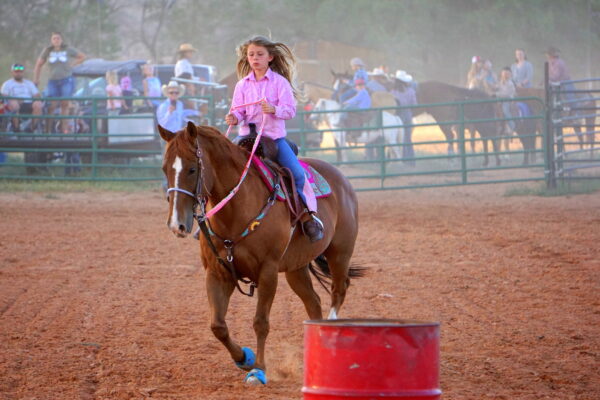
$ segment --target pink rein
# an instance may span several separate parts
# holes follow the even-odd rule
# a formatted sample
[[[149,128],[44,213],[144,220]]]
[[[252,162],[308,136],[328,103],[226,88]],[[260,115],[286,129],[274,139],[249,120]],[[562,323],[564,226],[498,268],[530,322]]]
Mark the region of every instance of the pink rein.
[[[228,201],[236,194],[240,187],[246,176],[262,135],[265,122],[265,117],[264,112],[259,130],[250,155],[237,185],[231,190],[229,194],[218,203],[210,210],[206,214],[205,218],[208,219],[214,215],[223,208]],[[234,110],[248,106],[258,104],[266,100],[263,96],[260,100],[253,102],[236,106],[230,108],[230,113]],[[229,137],[229,134],[232,128],[230,124],[224,137]]]

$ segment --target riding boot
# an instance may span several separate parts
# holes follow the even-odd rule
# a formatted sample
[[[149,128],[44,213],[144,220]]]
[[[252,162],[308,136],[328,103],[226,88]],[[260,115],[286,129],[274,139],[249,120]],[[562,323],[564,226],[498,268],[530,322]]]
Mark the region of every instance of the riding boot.
[[[304,233],[309,239],[311,243],[317,242],[323,238],[324,234],[324,225],[322,221],[318,218],[314,212],[310,212],[311,219],[303,223],[302,226]]]

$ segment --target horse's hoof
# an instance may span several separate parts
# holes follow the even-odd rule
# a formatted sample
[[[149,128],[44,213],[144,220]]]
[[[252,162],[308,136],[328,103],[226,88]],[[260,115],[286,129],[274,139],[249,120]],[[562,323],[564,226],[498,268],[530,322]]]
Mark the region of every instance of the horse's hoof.
[[[246,347],[242,347],[243,352],[244,354],[244,358],[241,362],[237,362],[235,363],[238,368],[242,369],[247,371],[252,369],[256,360],[255,354],[252,350],[252,349]]]
[[[250,385],[258,386],[259,385],[264,385],[268,382],[267,381],[266,375],[264,371],[258,368],[254,368],[247,374],[245,380],[244,378],[244,382]]]

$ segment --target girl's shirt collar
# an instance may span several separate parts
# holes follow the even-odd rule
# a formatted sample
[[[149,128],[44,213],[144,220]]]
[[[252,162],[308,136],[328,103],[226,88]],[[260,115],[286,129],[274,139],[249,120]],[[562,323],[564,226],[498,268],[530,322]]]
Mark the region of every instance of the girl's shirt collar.
[[[266,72],[264,76],[260,80],[267,78],[268,80],[272,80],[274,72],[272,71],[270,67],[269,67]],[[250,80],[257,81],[254,74],[254,71],[252,71],[243,79],[248,80]]]

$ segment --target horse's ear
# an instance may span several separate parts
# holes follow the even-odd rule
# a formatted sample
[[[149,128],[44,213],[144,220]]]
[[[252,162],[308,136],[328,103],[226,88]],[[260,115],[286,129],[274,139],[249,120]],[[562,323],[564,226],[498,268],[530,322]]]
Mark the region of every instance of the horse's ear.
[[[193,122],[189,121],[186,127],[186,131],[190,137],[191,139],[195,139],[197,136],[197,128],[195,124]]]
[[[175,138],[176,134],[164,128],[159,124],[158,123],[158,127],[159,133],[162,139],[168,142]]]

